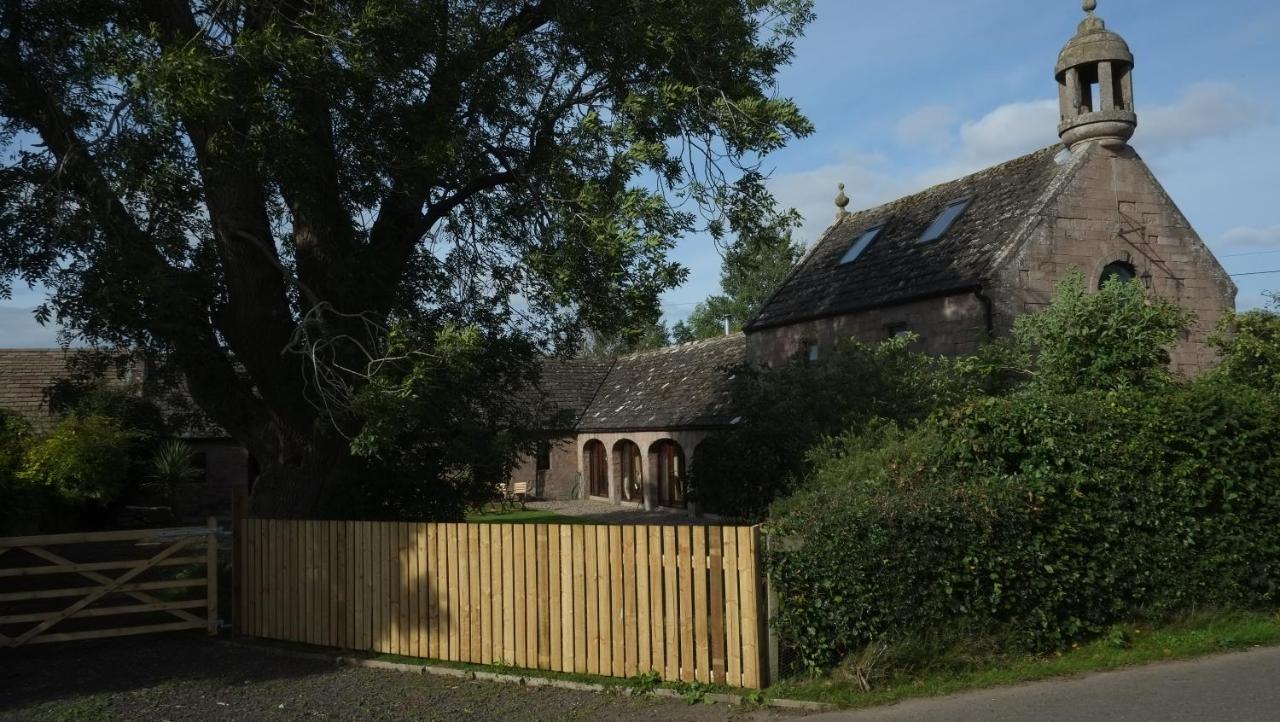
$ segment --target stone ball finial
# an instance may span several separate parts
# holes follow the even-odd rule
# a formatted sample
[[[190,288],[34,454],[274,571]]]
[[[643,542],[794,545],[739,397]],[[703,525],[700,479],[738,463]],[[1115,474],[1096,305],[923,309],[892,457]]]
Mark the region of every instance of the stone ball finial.
[[[850,202],[850,200],[845,193],[845,183],[838,183],[838,193],[834,202],[838,209],[838,216],[842,216],[848,213],[846,209]]]
[[[1083,10],[1087,13],[1092,14],[1096,10],[1097,6],[1096,0],[1084,0],[1083,5]]]

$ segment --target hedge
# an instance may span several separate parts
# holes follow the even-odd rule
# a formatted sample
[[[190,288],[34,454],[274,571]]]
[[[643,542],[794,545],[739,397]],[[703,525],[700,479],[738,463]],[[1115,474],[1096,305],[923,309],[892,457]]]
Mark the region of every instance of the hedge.
[[[1280,578],[1280,405],[1275,394],[1214,375],[1195,382],[1150,389],[1123,388],[1060,393],[1033,386],[1006,396],[977,398],[908,430],[890,423],[835,439],[815,455],[815,475],[804,489],[772,509],[770,570],[780,592],[782,633],[810,667],[827,667],[868,645],[963,633],[1030,650],[1050,650],[1098,633],[1118,621],[1165,618],[1203,606],[1247,607],[1274,603]]]

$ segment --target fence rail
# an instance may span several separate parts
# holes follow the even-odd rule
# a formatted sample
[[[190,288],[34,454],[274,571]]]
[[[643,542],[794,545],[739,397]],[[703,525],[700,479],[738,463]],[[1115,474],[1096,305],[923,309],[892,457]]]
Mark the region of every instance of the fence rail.
[[[152,529],[0,538],[0,624],[0,648],[190,629],[205,629],[213,635],[218,629],[217,584],[217,523],[211,517],[207,527]],[[200,577],[140,580],[144,576],[204,565],[204,572]],[[149,592],[204,587],[204,594],[198,599],[167,599]],[[65,628],[71,620],[104,619],[73,631],[51,631],[55,626]],[[60,608],[43,600],[75,598],[74,602]],[[95,561],[73,561],[70,557],[87,554]],[[103,605],[104,601],[117,602],[127,596],[133,603]],[[187,610],[206,609],[202,617]],[[101,559],[104,554],[128,557]],[[120,572],[112,577],[100,572]],[[139,623],[138,614],[149,618]],[[86,578],[94,585],[82,586]]]
[[[436,524],[240,519],[237,530],[237,618],[239,633],[260,637],[425,658],[623,677],[654,671],[667,680],[712,682],[744,687],[762,686],[762,603],[758,528],[707,526]]]

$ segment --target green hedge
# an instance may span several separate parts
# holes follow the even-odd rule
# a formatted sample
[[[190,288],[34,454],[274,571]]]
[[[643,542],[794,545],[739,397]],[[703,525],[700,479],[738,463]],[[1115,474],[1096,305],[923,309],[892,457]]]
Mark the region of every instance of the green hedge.
[[[811,667],[827,667],[871,643],[907,642],[925,635],[989,637],[1008,645],[1046,651],[1095,634],[1119,620],[1162,618],[1204,606],[1249,606],[1273,603],[1280,580],[1280,405],[1275,394],[1215,376],[1192,383],[1143,390],[1128,388],[1061,393],[1032,386],[1007,396],[978,398],[907,431],[892,424],[835,439],[815,455],[816,473],[804,490],[773,508],[771,574],[779,586],[783,634]]]

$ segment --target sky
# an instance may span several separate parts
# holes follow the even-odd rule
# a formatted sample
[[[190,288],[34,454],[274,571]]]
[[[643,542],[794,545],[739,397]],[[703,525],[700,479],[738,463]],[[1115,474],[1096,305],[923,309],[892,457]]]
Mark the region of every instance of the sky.
[[[894,0],[818,0],[817,17],[797,44],[795,61],[779,75],[777,94],[793,98],[817,130],[766,159],[774,194],[783,205],[797,208],[807,219],[797,238],[811,244],[834,218],[837,183],[845,182],[851,211],[874,206],[1057,142],[1057,86],[1052,74],[1057,55],[1083,16],[1078,0]],[[1135,101],[1140,127],[1131,143],[1231,274],[1280,269],[1280,106],[1275,89],[1280,86],[1280,4],[1272,0],[1099,0],[1097,14],[1126,39],[1135,55]],[[691,270],[687,284],[664,295],[664,314],[669,322],[685,317],[697,301],[718,290],[720,258],[710,240],[694,236],[681,242],[675,257]],[[1263,290],[1280,289],[1280,273],[1236,277],[1240,309],[1263,305]]]
[[[893,0],[818,0],[817,17],[797,44],[795,61],[779,74],[777,94],[793,98],[817,130],[766,159],[774,194],[784,206],[796,208],[807,218],[797,237],[811,244],[834,217],[836,184],[845,182],[851,211],[871,206],[1056,143],[1057,99],[1053,70],[1059,48],[1073,35],[1082,14],[1078,0]],[[1134,84],[1139,126],[1132,143],[1230,273],[1259,273],[1236,278],[1239,308],[1262,306],[1264,291],[1279,288],[1280,272],[1280,101],[1273,90],[1280,86],[1280,4],[1272,0],[1100,0],[1097,14],[1127,40],[1136,57]],[[718,291],[720,258],[709,237],[692,236],[681,241],[674,256],[691,271],[686,284],[663,295],[664,316],[670,324],[685,317],[697,302]],[[41,291],[16,288],[12,300],[0,301],[0,347],[55,346],[56,329],[37,325],[30,312],[42,299]]]

